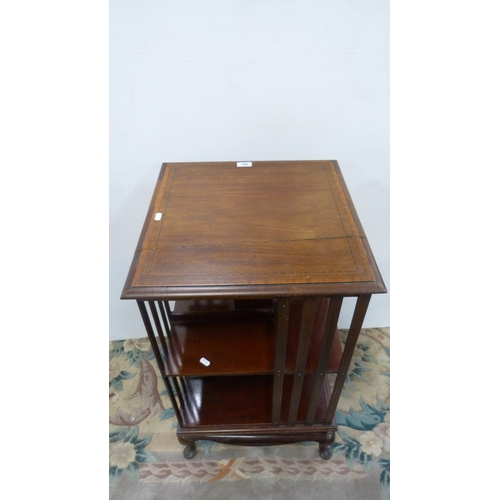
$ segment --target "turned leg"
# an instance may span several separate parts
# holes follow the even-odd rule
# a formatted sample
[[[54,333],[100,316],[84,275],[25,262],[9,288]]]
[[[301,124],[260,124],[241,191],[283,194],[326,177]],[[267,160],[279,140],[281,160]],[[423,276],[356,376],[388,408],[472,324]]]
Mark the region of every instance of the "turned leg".
[[[322,458],[326,460],[330,459],[332,455],[332,451],[330,447],[333,444],[335,435],[334,432],[328,432],[326,435],[326,439],[324,442],[320,442],[319,445],[319,453]]]

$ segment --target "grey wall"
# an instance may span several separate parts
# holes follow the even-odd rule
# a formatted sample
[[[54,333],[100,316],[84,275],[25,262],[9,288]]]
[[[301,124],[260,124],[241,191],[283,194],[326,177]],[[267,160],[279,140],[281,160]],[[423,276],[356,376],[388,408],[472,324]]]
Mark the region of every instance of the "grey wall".
[[[110,0],[110,331],[110,340],[145,336],[136,305],[119,299],[161,164],[167,161],[208,161],[334,159],[338,160],[385,282],[389,286],[389,0],[329,1],[220,1]],[[373,298],[364,326],[389,326],[389,294]],[[348,327],[349,303],[341,318],[341,327]]]

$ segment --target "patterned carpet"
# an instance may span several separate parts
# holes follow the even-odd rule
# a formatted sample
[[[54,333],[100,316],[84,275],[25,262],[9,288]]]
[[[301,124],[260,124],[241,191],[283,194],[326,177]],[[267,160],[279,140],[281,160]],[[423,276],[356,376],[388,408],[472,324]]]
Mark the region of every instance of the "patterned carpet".
[[[234,487],[235,481],[240,492],[245,485],[259,481],[294,488],[306,483],[317,485],[332,490],[344,482],[349,482],[349,498],[385,500],[389,498],[390,463],[389,446],[390,427],[389,327],[361,331],[336,416],[339,429],[332,447],[333,457],[326,462],[318,455],[318,443],[300,443],[292,445],[268,447],[250,447],[230,446],[208,441],[197,441],[197,455],[191,460],[184,459],[181,446],[175,435],[177,423],[147,339],[140,339],[110,342],[109,394],[110,442],[109,454],[110,498],[125,499],[134,492],[133,498],[159,498],[158,493],[146,495],[147,484],[159,488],[191,487],[219,484]],[[364,487],[364,492],[354,493],[357,482]],[[307,493],[310,499],[323,498],[319,492],[317,496]],[[341,340],[345,341],[346,331],[340,331]],[[141,486],[146,494],[138,496]],[[365,490],[370,483],[368,497]]]

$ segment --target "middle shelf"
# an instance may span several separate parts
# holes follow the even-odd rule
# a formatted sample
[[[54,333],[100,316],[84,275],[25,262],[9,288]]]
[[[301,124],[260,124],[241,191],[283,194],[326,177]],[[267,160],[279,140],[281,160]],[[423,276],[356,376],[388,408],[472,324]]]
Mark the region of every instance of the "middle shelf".
[[[166,376],[185,376],[190,377],[228,375],[272,374],[274,370],[275,354],[275,330],[272,320],[257,313],[253,319],[251,315],[245,315],[242,320],[237,314],[233,320],[215,321],[212,315],[205,321],[201,315],[195,321],[191,319],[183,321],[180,315],[172,323],[170,333],[167,340],[167,348],[168,354],[165,359]],[[290,318],[287,339],[285,373],[294,373],[298,350],[300,329],[301,306],[298,301],[290,310]],[[312,373],[316,371],[321,353],[327,303],[318,307],[311,338],[305,373]],[[328,364],[327,372],[333,373],[338,371],[342,354],[342,345],[337,331]],[[210,363],[207,367],[199,361],[203,357]]]

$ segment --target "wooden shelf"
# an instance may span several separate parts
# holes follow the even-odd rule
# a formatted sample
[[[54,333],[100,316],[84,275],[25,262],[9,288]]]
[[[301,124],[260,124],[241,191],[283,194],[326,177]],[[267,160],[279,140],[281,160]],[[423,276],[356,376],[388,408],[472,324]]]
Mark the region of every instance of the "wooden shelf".
[[[230,310],[228,305],[220,301],[210,304],[206,301],[183,301],[175,306],[176,318],[173,322],[168,347],[169,354],[166,359],[166,373],[170,376],[205,376],[255,374],[273,374],[275,354],[274,337],[274,327],[267,314],[262,316],[263,309],[253,311],[242,306],[240,310]],[[294,373],[298,349],[300,329],[300,317],[302,313],[302,301],[292,301],[288,345],[286,354],[285,373]],[[318,308],[311,339],[310,349],[305,372],[312,373],[316,370],[321,353],[324,324],[328,304],[325,300]],[[327,370],[329,373],[338,371],[342,354],[341,340],[336,334]],[[211,363],[206,367],[199,361],[203,357]],[[183,322],[181,314],[185,314],[188,319]],[[218,320],[214,321],[214,313]]]
[[[246,376],[190,378],[186,379],[187,391],[188,396],[183,413],[186,419],[185,427],[214,426],[222,426],[260,424],[270,424],[270,417],[272,409],[273,375],[253,375]],[[306,416],[314,380],[314,376],[309,375],[305,377],[297,420],[298,424],[305,423]],[[282,406],[283,410],[279,424],[286,424],[288,416],[287,411],[290,405],[290,398],[292,390],[293,378],[291,375],[284,378]],[[327,383],[325,379],[325,386],[321,392],[315,421],[320,422],[325,414],[327,406]]]
[[[273,327],[270,323],[261,321],[226,322],[222,321],[217,323],[209,322],[196,322],[176,323],[172,324],[172,333],[169,342],[169,354],[166,360],[166,369],[167,375],[180,376],[204,376],[244,374],[259,374],[272,373],[274,365]],[[202,357],[210,362],[210,366],[205,366],[199,361]]]

